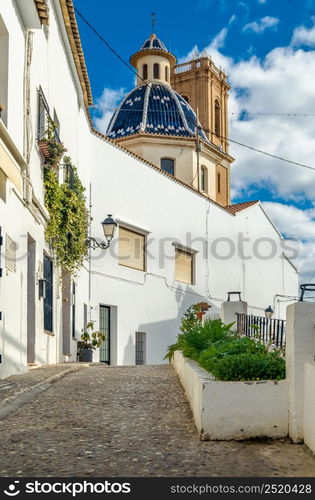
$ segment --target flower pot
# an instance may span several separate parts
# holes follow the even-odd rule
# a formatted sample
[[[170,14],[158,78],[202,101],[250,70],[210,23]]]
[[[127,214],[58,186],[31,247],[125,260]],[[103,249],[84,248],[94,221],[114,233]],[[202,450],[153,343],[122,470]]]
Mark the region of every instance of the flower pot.
[[[49,157],[48,140],[39,140],[38,143],[38,147],[42,154],[45,159],[47,159]]]
[[[84,349],[80,351],[79,356],[79,361],[82,362],[92,362],[93,356],[93,350],[91,349]]]
[[[199,312],[196,312],[197,319],[202,321],[203,319],[203,315],[204,317],[205,312],[197,311]]]

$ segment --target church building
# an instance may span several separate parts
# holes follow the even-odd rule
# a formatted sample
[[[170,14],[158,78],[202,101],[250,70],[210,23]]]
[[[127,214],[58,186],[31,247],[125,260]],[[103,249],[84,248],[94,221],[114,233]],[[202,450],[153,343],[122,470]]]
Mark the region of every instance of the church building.
[[[124,147],[198,190],[221,205],[226,206],[230,204],[230,168],[233,158],[228,154],[227,129],[228,84],[226,75],[214,65],[209,57],[202,57],[184,64],[176,65],[176,58],[153,33],[137,52],[131,56],[130,62],[137,72],[137,86],[123,100],[113,116],[107,131],[108,136]]]

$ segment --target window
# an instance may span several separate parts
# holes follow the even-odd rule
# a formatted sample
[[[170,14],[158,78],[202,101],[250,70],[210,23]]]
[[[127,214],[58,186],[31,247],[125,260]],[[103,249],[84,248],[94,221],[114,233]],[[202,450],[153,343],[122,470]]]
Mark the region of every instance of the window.
[[[143,271],[145,270],[145,235],[123,227],[119,227],[119,264],[128,267]]]
[[[221,193],[221,175],[219,172],[217,175],[217,189],[218,193]]]
[[[5,263],[6,269],[7,269],[12,272],[16,272],[16,243],[7,235],[6,234],[5,253]]]
[[[219,137],[221,136],[221,108],[218,99],[216,99],[215,102],[215,135]]]
[[[142,70],[142,75],[144,80],[148,79],[148,65],[146,64],[144,64]]]
[[[194,264],[194,258],[193,254],[187,251],[181,250],[183,249],[176,248],[175,253],[175,277],[176,281],[185,282],[183,283],[193,284]]]
[[[160,65],[157,63],[155,63],[153,67],[153,78],[156,79],[160,79]]]
[[[208,172],[206,167],[205,166],[201,166],[201,190],[205,192],[207,192],[208,188]]]
[[[53,262],[48,256],[44,255],[44,279],[46,284],[45,289],[44,304],[43,302],[44,312],[44,330],[48,332],[53,332]]]
[[[146,333],[144,332],[136,332],[136,339],[135,348],[136,346],[135,359],[136,365],[144,365],[146,361]]]
[[[110,357],[111,345],[111,308],[108,306],[100,305],[99,312],[99,329],[105,336],[105,340],[101,344],[99,354],[99,358],[100,362],[110,365],[111,361]]]
[[[87,319],[87,315],[88,311],[87,307],[88,307],[86,303],[84,303],[83,306],[83,331],[86,331],[86,327],[88,322]]]
[[[169,79],[169,69],[166,65],[165,70],[165,79],[168,83]]]
[[[46,100],[43,92],[40,86],[38,93],[38,123],[37,138],[39,141],[46,137],[47,130],[48,126],[49,108],[48,104]]]
[[[59,143],[60,141],[60,123],[58,117],[58,116],[55,109],[54,110],[54,119],[53,117],[54,133],[55,138]]]
[[[8,69],[9,61],[8,57],[9,51],[9,37],[8,32],[4,23],[0,15],[0,117],[4,124],[7,125],[7,116],[8,94]]]
[[[7,178],[4,172],[3,172],[0,167],[0,199],[4,202],[6,202],[6,184]]]
[[[173,159],[167,158],[161,158],[161,169],[166,172],[174,176],[175,166],[175,162]]]

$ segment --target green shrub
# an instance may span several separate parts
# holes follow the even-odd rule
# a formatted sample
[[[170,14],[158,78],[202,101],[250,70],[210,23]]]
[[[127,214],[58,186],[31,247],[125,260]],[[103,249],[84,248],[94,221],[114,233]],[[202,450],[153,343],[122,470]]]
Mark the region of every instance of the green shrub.
[[[276,352],[269,352],[271,353],[259,354],[244,353],[237,355],[229,355],[220,359],[213,363],[211,370],[211,372],[218,380],[227,381],[250,380],[279,380],[285,378],[285,360]]]
[[[207,320],[203,323],[196,318],[193,305],[186,312],[181,324],[182,333],[178,335],[176,343],[170,346],[165,358],[171,360],[175,351],[180,349],[185,357],[195,360],[204,368],[213,374],[218,380],[227,381],[250,380],[277,380],[285,378],[285,362],[280,351],[268,352],[268,347],[260,341],[245,337],[240,337],[238,333],[232,331],[233,324],[224,325],[221,320]]]
[[[226,325],[220,320],[206,320],[204,324],[200,321],[195,322],[194,324],[190,323],[186,332],[178,335],[176,343],[170,346],[166,355],[165,358],[170,360],[176,350],[181,350],[184,356],[198,361],[200,353],[207,348],[214,342],[230,338],[235,338],[236,334],[230,331],[233,324]]]

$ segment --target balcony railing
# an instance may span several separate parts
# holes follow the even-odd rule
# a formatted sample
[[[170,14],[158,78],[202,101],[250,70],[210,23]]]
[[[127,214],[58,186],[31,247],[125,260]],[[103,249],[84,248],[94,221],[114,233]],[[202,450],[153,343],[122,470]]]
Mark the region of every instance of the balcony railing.
[[[286,323],[285,320],[270,318],[272,319],[256,316],[237,313],[237,331],[241,334],[251,338],[256,338],[267,344],[273,344],[280,348],[281,347],[285,347],[285,327]]]
[[[44,141],[48,139],[49,130],[53,130],[54,139],[61,144],[59,133],[59,124],[55,123],[50,114],[49,107],[41,87],[40,87],[38,91],[38,116],[37,137],[37,141]]]

